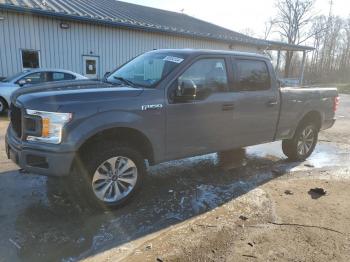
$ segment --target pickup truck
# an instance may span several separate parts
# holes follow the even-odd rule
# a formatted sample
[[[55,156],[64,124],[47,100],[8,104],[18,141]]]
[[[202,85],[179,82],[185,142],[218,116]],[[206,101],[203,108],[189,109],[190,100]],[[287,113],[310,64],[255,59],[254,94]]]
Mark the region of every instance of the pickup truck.
[[[28,172],[51,176],[66,176],[70,191],[77,190],[77,196],[96,206],[115,207],[122,205],[138,191],[146,174],[147,166],[163,162],[192,156],[224,151],[278,140],[282,140],[282,150],[288,158],[294,161],[304,161],[313,151],[317,142],[319,131],[333,126],[338,102],[338,94],[336,88],[281,88],[269,59],[262,55],[237,52],[205,50],[168,50],[151,51],[138,56],[105,77],[103,81],[71,81],[63,83],[50,83],[18,90],[12,97],[10,112],[11,121],[6,134],[6,148],[8,157]]]

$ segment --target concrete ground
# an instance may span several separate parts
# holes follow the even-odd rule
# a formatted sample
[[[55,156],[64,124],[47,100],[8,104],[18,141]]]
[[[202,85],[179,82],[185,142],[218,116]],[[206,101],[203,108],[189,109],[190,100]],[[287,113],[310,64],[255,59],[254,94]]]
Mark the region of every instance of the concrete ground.
[[[151,168],[143,190],[137,196],[133,202],[119,210],[101,213],[84,208],[80,204],[66,198],[53,180],[38,176],[18,173],[16,166],[6,159],[3,140],[8,122],[4,117],[0,121],[0,261],[74,261],[78,260],[95,261],[287,261],[350,261],[350,190],[350,95],[342,95],[337,122],[333,128],[321,133],[319,143],[313,155],[304,163],[287,162],[281,151],[279,142],[250,147],[236,157],[219,157],[213,154],[165,163]],[[327,191],[325,195],[314,193],[313,188],[321,188]]]

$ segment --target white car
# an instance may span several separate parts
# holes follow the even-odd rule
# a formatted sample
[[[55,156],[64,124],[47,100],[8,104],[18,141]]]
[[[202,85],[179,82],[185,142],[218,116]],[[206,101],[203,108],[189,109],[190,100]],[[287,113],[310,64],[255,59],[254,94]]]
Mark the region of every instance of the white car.
[[[79,74],[67,70],[55,69],[34,69],[32,70],[26,70],[17,74],[13,76],[0,81],[0,114],[4,113],[10,105],[10,98],[13,92],[19,88],[24,87],[30,85],[48,82],[58,81],[77,80],[83,80],[88,78]]]

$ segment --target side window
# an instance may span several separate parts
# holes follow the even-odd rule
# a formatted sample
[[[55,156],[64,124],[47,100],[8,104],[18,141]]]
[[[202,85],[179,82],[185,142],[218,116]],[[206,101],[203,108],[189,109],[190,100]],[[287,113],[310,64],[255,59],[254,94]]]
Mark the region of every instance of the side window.
[[[39,68],[40,66],[39,51],[31,50],[21,50],[22,56],[22,67],[25,69]]]
[[[71,80],[75,79],[75,76],[72,75],[67,73],[57,72],[53,72],[52,75],[52,80],[50,81],[56,81]]]
[[[237,67],[238,71],[238,85],[236,89],[243,91],[253,91],[266,90],[270,88],[271,84],[269,72],[266,63],[262,61],[254,60],[236,60]]]
[[[21,80],[25,80],[27,84],[38,84],[44,82],[45,82],[45,73],[41,72],[36,73],[30,74],[22,78]]]
[[[185,82],[192,82],[196,86],[198,94],[203,94],[217,92],[222,92],[227,91],[228,84],[227,73],[226,69],[225,60],[220,58],[213,58],[208,59],[202,59],[198,61],[193,64],[179,77],[178,81],[179,85]]]
[[[72,80],[76,79],[76,76],[66,73],[64,75],[64,80]]]
[[[60,81],[64,80],[64,73],[57,72],[53,72],[52,75],[52,81]]]

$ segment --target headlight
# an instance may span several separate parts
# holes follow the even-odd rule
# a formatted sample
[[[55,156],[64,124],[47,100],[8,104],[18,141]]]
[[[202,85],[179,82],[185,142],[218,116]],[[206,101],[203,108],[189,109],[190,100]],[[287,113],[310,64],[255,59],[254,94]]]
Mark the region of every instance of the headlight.
[[[61,143],[62,137],[62,130],[65,124],[70,121],[72,117],[72,113],[67,113],[47,112],[43,111],[31,110],[27,109],[26,112],[29,115],[39,116],[41,119],[41,136],[28,136],[27,139],[29,141],[33,141],[44,142],[48,143],[57,144]]]

